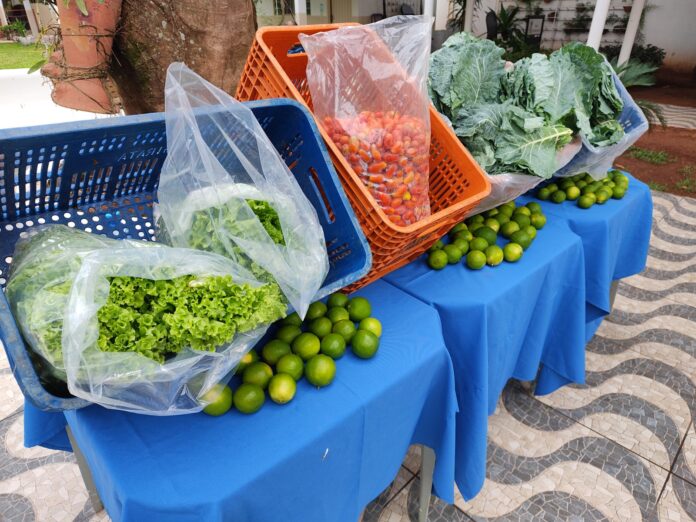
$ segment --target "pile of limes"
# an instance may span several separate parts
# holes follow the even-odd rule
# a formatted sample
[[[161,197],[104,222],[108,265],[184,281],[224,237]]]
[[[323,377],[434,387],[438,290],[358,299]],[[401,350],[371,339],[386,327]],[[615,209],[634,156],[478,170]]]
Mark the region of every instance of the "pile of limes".
[[[486,265],[497,266],[504,260],[508,262],[517,262],[535,238],[538,231],[546,225],[546,218],[537,202],[531,202],[524,206],[516,206],[515,202],[511,201],[483,213],[468,218],[465,222],[455,225],[449,232],[449,241],[446,245],[440,240],[428,250],[427,264],[433,269],[438,270],[442,269],[448,264],[456,264],[466,255],[465,263],[468,268],[478,270]],[[498,233],[509,241],[502,248],[497,245]]]
[[[235,372],[241,376],[242,383],[233,393],[229,387],[222,385],[215,386],[203,399],[208,405],[203,411],[212,415],[220,415],[230,409],[232,404],[242,413],[255,413],[263,406],[267,392],[272,401],[279,404],[289,403],[296,394],[296,383],[304,376],[314,386],[320,388],[328,385],[333,381],[336,371],[335,360],[343,356],[347,347],[351,346],[353,354],[362,359],[369,359],[376,354],[382,332],[382,326],[379,320],[371,316],[371,305],[366,298],[358,296],[350,298],[341,292],[331,294],[326,303],[316,302],[310,305],[303,321],[296,312],[278,322],[275,337],[261,348],[260,357],[256,350],[252,350],[243,357]]]
[[[537,198],[544,201],[548,200],[558,204],[562,203],[567,200],[576,202],[577,206],[585,210],[596,204],[604,204],[610,199],[622,199],[628,189],[629,178],[618,170],[611,170],[606,177],[595,181],[589,174],[583,173],[564,179],[557,183],[552,183],[541,188],[537,192]]]

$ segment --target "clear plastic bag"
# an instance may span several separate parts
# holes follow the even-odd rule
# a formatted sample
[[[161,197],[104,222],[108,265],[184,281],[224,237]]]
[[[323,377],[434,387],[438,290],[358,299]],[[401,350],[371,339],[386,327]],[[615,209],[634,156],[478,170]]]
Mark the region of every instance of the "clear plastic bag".
[[[165,90],[166,125],[168,154],[162,167],[158,192],[159,210],[163,227],[158,237],[166,238],[172,246],[190,247],[219,253],[233,260],[238,270],[250,279],[275,280],[295,310],[303,316],[328,273],[328,259],[323,232],[315,210],[278,154],[251,111],[180,63],[173,63],[168,69]]]
[[[241,359],[262,336],[271,322],[283,316],[285,311],[279,288],[274,283],[268,284],[269,306],[256,307],[246,285],[259,289],[260,283],[241,274],[231,260],[216,254],[188,249],[173,248],[153,243],[115,241],[111,248],[92,251],[84,256],[70,290],[63,323],[62,344],[68,388],[73,395],[109,408],[153,415],[174,415],[197,412],[203,408],[202,396],[218,382],[226,382]],[[239,285],[239,293],[234,297],[244,296],[251,315],[245,320],[249,329],[245,331],[240,327],[230,341],[216,347],[206,346],[199,350],[187,345],[161,362],[134,351],[106,351],[100,348],[100,321],[98,315],[114,290],[112,278],[121,276],[158,281],[194,275],[187,287],[204,284],[208,276],[231,276],[233,284]],[[172,328],[194,331],[195,323],[169,323],[164,317],[153,326],[167,323]],[[175,319],[179,310],[167,310],[166,315]],[[140,330],[140,338],[146,335]]]
[[[556,177],[568,177],[582,173],[588,173],[595,179],[600,179],[606,177],[608,171],[612,168],[614,161],[634,144],[649,128],[649,122],[623,85],[617,75],[613,73],[614,82],[624,105],[622,112],[618,120],[624,130],[624,136],[615,144],[605,147],[594,147],[582,136],[582,147],[575,157],[555,174]]]
[[[428,187],[430,140],[430,122],[427,86],[432,20],[430,16],[396,16],[365,26],[350,26],[311,35],[301,34],[299,38],[308,56],[307,79],[314,111],[335,143],[393,224],[406,226],[430,215]]]
[[[112,247],[116,242],[105,237],[74,230],[62,225],[35,228],[16,244],[8,282],[5,292],[15,319],[25,340],[33,354],[35,363],[39,369],[39,376],[44,380],[65,382],[66,378],[61,339],[64,312],[72,283],[81,265],[83,257],[92,251]]]

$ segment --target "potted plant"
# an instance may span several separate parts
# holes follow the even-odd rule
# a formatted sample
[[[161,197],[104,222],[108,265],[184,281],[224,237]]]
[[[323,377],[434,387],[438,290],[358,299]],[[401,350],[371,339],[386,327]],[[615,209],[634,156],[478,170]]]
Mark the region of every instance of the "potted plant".
[[[57,0],[58,13],[60,24],[60,37],[55,51],[49,56],[49,62],[42,67],[42,74],[50,78],[54,84],[52,95],[54,102],[62,106],[91,112],[106,113],[118,112],[108,75],[108,66],[112,51],[113,40],[121,9],[122,0]]]

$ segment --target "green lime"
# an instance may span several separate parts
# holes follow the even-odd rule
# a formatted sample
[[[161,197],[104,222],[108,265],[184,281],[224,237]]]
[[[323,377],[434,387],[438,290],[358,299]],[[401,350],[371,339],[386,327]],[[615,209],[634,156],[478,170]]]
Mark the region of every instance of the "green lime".
[[[598,204],[603,204],[610,199],[611,199],[613,192],[605,189],[602,189],[596,192],[597,201],[595,202]]]
[[[476,230],[485,226],[482,222],[476,222],[469,225],[469,231],[473,234]]]
[[[519,231],[520,227],[518,223],[514,221],[510,221],[509,223],[504,224],[501,228],[501,232],[504,238],[509,239],[513,233]]]
[[[499,213],[496,217],[499,221],[502,216],[506,216],[508,219],[512,216],[514,211],[514,207],[512,207],[505,205],[503,205],[499,207]]]
[[[552,183],[550,184],[545,187],[549,190],[550,194],[552,194],[558,190],[558,186],[556,183]]]
[[[327,301],[327,305],[329,309],[333,308],[340,307],[344,308],[347,304],[349,300],[348,296],[341,292],[335,292],[329,296]]]
[[[625,184],[627,187],[629,184],[629,178],[621,172],[617,172],[614,176],[613,181],[618,184]]]
[[[265,395],[263,389],[257,385],[248,383],[244,383],[235,390],[233,397],[233,401],[235,406],[241,413],[250,414],[254,413],[262,407],[265,401]]]
[[[328,306],[322,302],[318,301],[311,304],[308,308],[305,318],[306,321],[310,321],[317,318],[322,317],[326,314]]]
[[[490,266],[496,266],[503,262],[504,256],[503,249],[496,245],[490,245],[485,251],[486,259],[486,263]]]
[[[356,331],[355,325],[352,321],[348,320],[343,320],[345,321],[340,321],[333,325],[332,331],[342,336],[346,342],[349,343]]]
[[[469,243],[467,240],[463,239],[459,238],[461,239],[456,239],[451,243],[459,249],[462,255],[465,255],[469,250]]]
[[[457,224],[450,230],[449,234],[456,234],[457,232],[469,230],[466,224],[462,222]]]
[[[525,228],[524,231],[533,241],[536,238],[537,234],[537,229],[533,226],[529,225],[531,226]]]
[[[243,356],[238,364],[236,368],[235,373],[241,375],[246,368],[251,364],[259,360],[259,357],[256,351],[252,349]]]
[[[202,396],[201,401],[206,405],[202,412],[212,416],[218,416],[228,412],[232,405],[232,390],[226,385],[220,383],[215,385]]]
[[[444,268],[448,263],[448,255],[442,250],[437,250],[428,254],[427,262],[430,268],[436,270],[440,270]]]
[[[361,320],[371,315],[371,306],[369,302],[366,298],[357,296],[351,299],[348,304],[346,308],[348,310],[351,320],[356,322]]]
[[[468,218],[468,221],[471,223],[483,223],[485,219],[483,215],[479,214]],[[471,230],[471,228],[469,225],[469,230]]]
[[[317,337],[322,338],[330,333],[332,329],[333,324],[331,320],[327,317],[321,317],[314,320],[310,323],[308,328],[309,332],[314,333]]]
[[[609,188],[614,188],[616,185],[616,183],[612,181],[608,181],[606,184],[606,187]]]
[[[439,250],[443,248],[444,244],[441,240],[438,240],[436,243],[431,246],[428,250],[428,252],[433,252]],[[346,306],[344,305],[343,305],[344,307]]]
[[[531,218],[531,225],[538,230],[542,229],[545,225],[547,221],[546,216],[542,214],[533,214]]]
[[[456,246],[452,244],[447,244],[443,249],[447,256],[448,264],[457,264],[461,259],[462,255],[462,251]]]
[[[495,219],[498,223],[501,226],[510,221],[511,217],[501,212],[497,215]]]
[[[361,320],[358,326],[359,330],[366,330],[371,332],[379,338],[382,334],[382,327],[381,323],[378,319],[371,317]]]
[[[326,317],[331,320],[332,323],[336,323],[343,320],[349,320],[349,315],[348,311],[344,308],[340,307],[336,307],[334,308],[330,308],[327,312]]]
[[[466,231],[462,231],[458,232],[454,235],[451,237],[452,241],[456,241],[458,239],[463,239],[467,241],[471,241],[474,237],[471,231],[467,230]]]
[[[280,323],[282,325],[291,325],[298,326],[298,327],[302,324],[302,320],[298,314],[296,313],[298,312],[293,312],[293,313],[284,318]]]
[[[531,221],[530,216],[528,216],[524,214],[517,214],[512,216],[512,221],[517,223],[519,225],[520,229],[524,229],[525,228],[531,224]],[[554,198],[554,194],[551,195],[552,200]]]
[[[590,198],[592,200],[593,204],[596,203],[597,198],[595,193],[593,192],[589,193],[585,195]]]
[[[484,223],[485,227],[489,228],[490,229],[497,233],[499,231],[500,227],[500,223],[494,218],[488,218]]]
[[[471,252],[472,251],[479,251],[483,252],[489,245],[489,243],[483,238],[478,237],[471,241],[469,245],[470,249],[470,254]]]
[[[346,348],[346,341],[339,333],[330,333],[321,340],[321,353],[327,355],[333,359],[337,359],[343,356]]]
[[[522,257],[524,249],[518,243],[510,242],[505,245],[503,249],[504,257],[505,261],[513,263],[518,261]]]
[[[540,204],[536,202],[530,202],[526,204],[526,206],[530,211],[531,215],[539,214],[543,214],[543,212],[542,208]]]
[[[335,376],[336,368],[334,360],[330,357],[322,353],[311,358],[306,364],[305,371],[305,375],[308,381],[313,385],[319,387],[323,387],[329,385],[333,380]]]
[[[594,193],[594,186],[593,184],[589,184],[586,186],[581,190],[581,194],[583,195],[587,195],[593,193]]]
[[[594,205],[595,201],[595,199],[594,199],[588,195],[582,195],[577,201],[577,206],[583,209],[588,209]]]
[[[298,326],[290,325],[285,325],[280,328],[277,332],[275,337],[284,343],[291,344],[297,336],[301,334],[302,330]]]
[[[488,245],[492,245],[496,243],[497,239],[497,233],[492,229],[486,226],[477,229],[474,233],[475,238],[482,238],[486,241]]]
[[[268,388],[268,394],[272,401],[278,404],[285,404],[289,402],[294,398],[296,391],[296,381],[289,375],[284,373],[282,374],[277,374],[271,378]]]
[[[538,190],[536,196],[539,199],[544,201],[548,200],[551,194],[551,191],[547,190],[549,189],[545,187]]]
[[[296,381],[300,380],[303,374],[304,366],[303,360],[298,355],[290,353],[284,356],[279,360],[276,366],[276,370],[277,374],[288,374]]]
[[[528,234],[524,230],[520,230],[512,234],[511,238],[510,238],[512,242],[518,243],[522,248],[526,250],[531,244],[532,240]]]
[[[516,206],[517,206],[515,201],[513,200],[511,200],[499,206],[499,208],[508,208],[513,211],[515,210]]]
[[[486,218],[492,218],[498,215],[499,211],[496,207],[485,212],[484,214]]]
[[[360,358],[367,359],[374,356],[379,346],[379,338],[372,332],[365,330],[358,330],[352,340],[351,345],[353,353]]]
[[[473,250],[468,253],[466,257],[466,263],[467,267],[471,269],[476,270],[483,268],[486,264],[487,258],[485,253],[477,250]]]
[[[575,186],[573,186],[568,188],[565,192],[568,200],[573,201],[580,197],[581,192],[579,188]]]
[[[569,188],[574,186],[574,181],[570,179],[567,178],[562,180],[559,184],[559,188],[564,191],[565,191]]]
[[[263,389],[267,388],[268,383],[273,375],[273,372],[270,366],[266,363],[257,361],[248,366],[243,373],[242,380],[245,383],[256,385]]]
[[[618,186],[617,186],[612,189],[612,197],[615,199],[621,199],[624,197],[626,190]]]
[[[558,190],[551,195],[551,201],[557,204],[559,204],[565,201],[566,199],[566,194],[564,191]]]
[[[265,362],[272,366],[276,365],[280,358],[292,352],[289,344],[281,340],[275,339],[264,345],[262,349],[262,356]]]
[[[576,182],[576,187],[582,191],[587,185],[587,182],[581,180],[581,181]]]
[[[325,315],[329,307],[324,303],[320,301],[317,301],[310,304],[305,315],[304,324],[310,321]]]
[[[531,211],[528,207],[524,206],[522,206],[516,208],[513,213],[513,218],[514,220],[514,216],[519,215],[531,216]]]
[[[303,333],[295,339],[292,345],[292,351],[306,361],[313,356],[319,353],[320,349],[320,339],[313,333],[306,332]]]

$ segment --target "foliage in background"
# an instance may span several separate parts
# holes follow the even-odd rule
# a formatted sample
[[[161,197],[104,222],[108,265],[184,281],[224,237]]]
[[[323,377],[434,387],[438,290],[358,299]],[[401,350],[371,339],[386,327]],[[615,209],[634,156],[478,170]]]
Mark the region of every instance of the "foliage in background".
[[[453,0],[453,12],[452,16],[448,21],[448,27],[456,32],[463,31],[464,27],[465,14],[466,10],[467,0]],[[472,0],[474,3],[474,10],[480,7],[481,0]]]
[[[672,161],[674,161],[665,150],[653,150],[635,146],[629,149],[628,156],[635,159],[656,165],[663,165]]]
[[[665,50],[652,44],[646,45],[634,45],[631,54],[631,58],[640,62],[660,68],[663,64],[666,54]],[[617,44],[618,45],[610,45],[601,47],[600,50],[610,61],[618,58],[619,52],[620,54],[621,45]]]
[[[0,31],[6,39],[10,39],[14,36],[23,37],[27,35],[27,29],[23,21],[19,20],[16,20],[4,26],[0,26]]]

